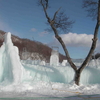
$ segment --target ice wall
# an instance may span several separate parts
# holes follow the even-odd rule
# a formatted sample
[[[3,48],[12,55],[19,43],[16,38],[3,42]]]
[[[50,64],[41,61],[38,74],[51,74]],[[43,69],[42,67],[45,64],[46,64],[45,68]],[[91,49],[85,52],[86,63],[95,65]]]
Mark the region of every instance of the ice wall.
[[[31,72],[29,72],[30,74],[33,78],[33,82],[37,81],[36,80],[40,81],[53,82],[64,83],[69,84],[73,82],[75,73],[73,69],[67,64],[68,65],[64,64],[59,64],[59,66],[55,66],[54,64],[52,68],[49,64],[42,65],[38,64],[39,65],[34,64],[36,65],[30,63],[30,65],[28,62],[28,64],[24,61],[23,63],[25,64],[23,65],[25,69],[29,70]],[[93,63],[92,65],[93,62],[89,62],[89,63],[86,67],[82,72],[80,80],[80,84],[85,84],[83,85],[92,84],[100,84],[100,78],[98,77],[96,77],[100,75],[100,60],[96,60],[98,64],[98,67],[95,67]],[[78,62],[78,65],[81,65],[81,63],[82,62],[78,61],[73,62],[76,63]],[[92,66],[89,66],[90,65]]]
[[[0,52],[0,80],[1,82],[5,81],[14,82],[16,84],[20,83],[22,78],[23,73],[22,69],[22,65],[21,65],[18,53],[19,53],[18,50],[18,48],[17,47],[13,45],[11,38],[11,33],[9,32],[5,34],[5,39],[2,46],[1,45]]]

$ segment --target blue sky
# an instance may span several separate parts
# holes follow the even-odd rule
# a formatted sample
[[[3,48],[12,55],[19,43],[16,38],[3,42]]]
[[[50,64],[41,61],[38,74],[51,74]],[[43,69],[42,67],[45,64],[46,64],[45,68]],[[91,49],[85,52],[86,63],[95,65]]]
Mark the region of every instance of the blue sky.
[[[59,52],[63,54],[64,54],[63,50],[58,42],[55,40],[53,32],[49,33],[45,31],[46,28],[50,28],[49,27],[46,23],[46,19],[44,15],[44,13],[41,6],[38,6],[37,1],[38,0],[0,0],[0,30],[5,30],[3,31],[9,32],[22,38],[27,38],[33,40],[39,41],[45,44],[52,46],[59,46]],[[48,11],[50,16],[52,17],[53,13],[60,7],[62,7],[61,11],[62,10],[65,11],[66,15],[68,15],[69,16],[71,20],[75,20],[75,22],[72,29],[69,33],[64,33],[59,35],[64,39],[66,45],[67,45],[69,52],[72,58],[85,58],[89,50],[91,43],[92,34],[93,34],[96,22],[96,20],[93,21],[92,18],[88,17],[87,18],[87,13],[84,8],[83,10],[82,7],[82,1],[84,0],[50,0],[50,8]],[[99,41],[98,39],[98,46],[96,52],[99,52],[100,48]],[[99,36],[100,39],[100,34]],[[98,32],[100,33],[100,31]]]

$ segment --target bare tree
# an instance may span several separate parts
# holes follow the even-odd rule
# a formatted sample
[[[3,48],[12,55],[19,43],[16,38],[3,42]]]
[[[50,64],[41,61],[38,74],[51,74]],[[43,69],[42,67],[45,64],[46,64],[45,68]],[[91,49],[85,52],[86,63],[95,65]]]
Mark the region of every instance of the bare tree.
[[[92,40],[92,44],[89,52],[86,58],[80,67],[81,68],[77,68],[77,67],[73,62],[69,54],[65,44],[64,43],[62,39],[59,35],[59,31],[57,30],[61,29],[64,30],[68,30],[71,26],[73,23],[73,21],[69,21],[69,18],[64,15],[64,13],[59,13],[59,12],[61,8],[60,8],[54,13],[53,18],[50,18],[47,12],[49,0],[39,0],[41,5],[42,5],[43,9],[44,12],[48,22],[52,29],[54,33],[56,38],[60,43],[65,53],[66,57],[66,58],[68,61],[70,65],[73,69],[75,72],[75,76],[74,80],[76,85],[79,85],[80,79],[80,77],[81,73],[86,66],[89,61],[90,61],[92,54],[93,53],[95,48],[96,48],[97,36],[100,23],[100,0],[98,0],[97,5],[98,3],[97,7],[98,11],[97,9],[97,22],[94,33],[94,36]],[[85,7],[86,6],[87,7],[92,5],[88,3],[90,0],[85,0],[88,1],[85,3],[87,4],[83,6]],[[91,0],[91,4],[93,1]]]

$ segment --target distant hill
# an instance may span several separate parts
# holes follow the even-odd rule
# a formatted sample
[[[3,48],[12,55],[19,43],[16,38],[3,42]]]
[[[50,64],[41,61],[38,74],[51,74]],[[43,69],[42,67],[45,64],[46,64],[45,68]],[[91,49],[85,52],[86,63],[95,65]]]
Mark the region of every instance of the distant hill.
[[[33,60],[38,59],[44,60],[48,62],[49,62],[52,49],[46,45],[37,41],[31,41],[33,40],[19,38],[18,36],[12,35],[12,38],[13,44],[19,48],[19,54],[21,59],[35,59]],[[0,31],[0,46],[1,46],[4,40],[4,34],[7,33],[1,30]],[[64,58],[65,60],[65,56],[61,54],[59,54],[59,58],[61,63]]]

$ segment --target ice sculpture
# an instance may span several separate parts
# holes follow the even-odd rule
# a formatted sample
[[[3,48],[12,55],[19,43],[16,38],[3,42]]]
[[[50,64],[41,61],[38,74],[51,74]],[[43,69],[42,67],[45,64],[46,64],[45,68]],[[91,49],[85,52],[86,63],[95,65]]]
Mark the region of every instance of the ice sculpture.
[[[63,60],[62,62],[62,66],[66,66],[68,62],[67,60]]]
[[[59,55],[57,50],[52,50],[50,58],[50,65],[53,66],[58,66],[59,64]]]
[[[41,65],[46,65],[46,62],[45,61],[41,61],[40,64]]]
[[[5,39],[2,46],[1,45],[0,52],[0,80],[1,82],[6,81],[12,82],[11,81],[15,83],[16,85],[16,83],[20,83],[22,78],[23,73],[22,72],[22,68],[23,66],[21,64],[18,53],[19,53],[18,50],[18,48],[17,47],[13,45],[11,38],[11,33],[9,32],[5,34]]]

